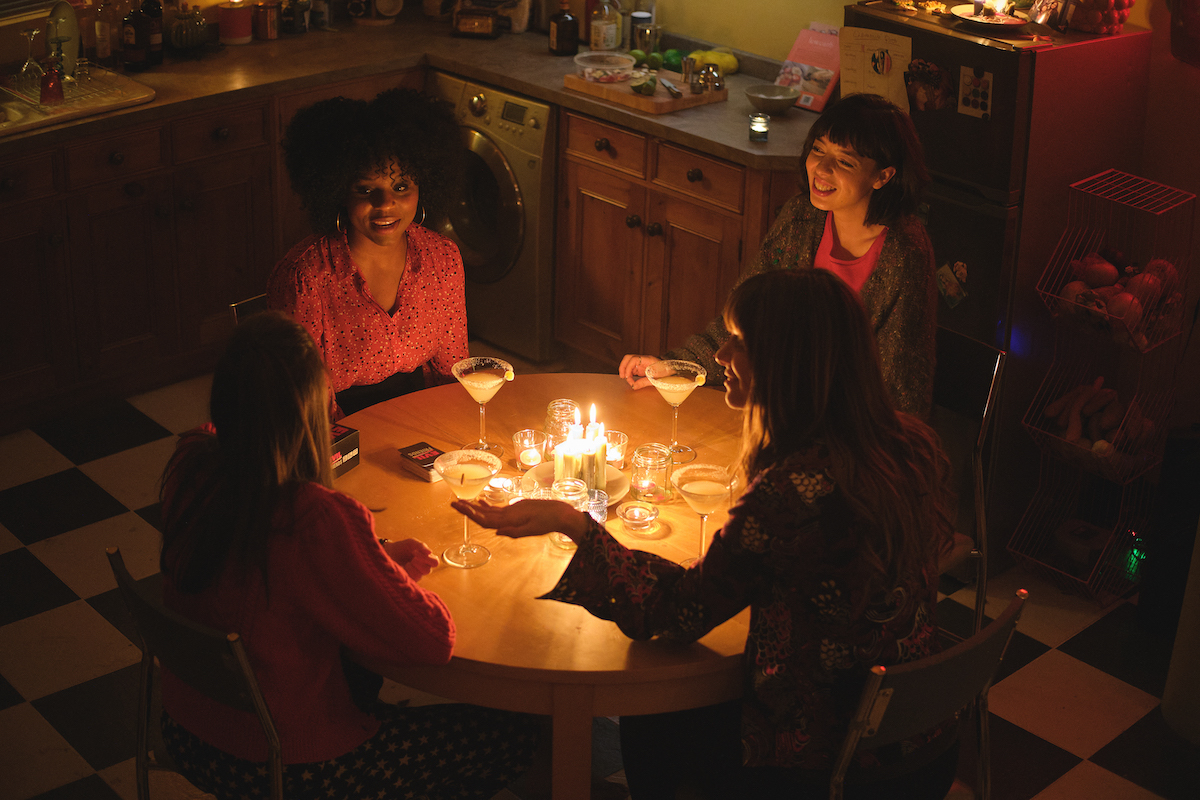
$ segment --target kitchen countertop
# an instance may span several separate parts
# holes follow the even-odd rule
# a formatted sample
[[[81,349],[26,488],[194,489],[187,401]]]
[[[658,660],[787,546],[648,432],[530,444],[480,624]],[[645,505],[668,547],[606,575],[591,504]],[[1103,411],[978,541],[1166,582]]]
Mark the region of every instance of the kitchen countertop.
[[[345,19],[338,22],[338,32],[318,31],[243,46],[211,47],[201,58],[174,60],[131,77],[155,90],[155,99],[149,103],[0,138],[0,158],[19,149],[58,145],[77,137],[268,96],[302,90],[332,82],[420,66],[431,67],[502,88],[695,149],[749,167],[772,170],[799,170],[802,145],[816,113],[796,108],[772,119],[769,143],[750,143],[746,116],[754,110],[744,96],[744,87],[765,81],[739,73],[726,77],[730,100],[661,115],[645,114],[564,89],[562,76],[575,68],[570,58],[549,56],[544,33],[506,34],[495,40],[452,37],[448,23],[424,17],[419,6],[403,10],[395,25],[381,27],[359,26]]]

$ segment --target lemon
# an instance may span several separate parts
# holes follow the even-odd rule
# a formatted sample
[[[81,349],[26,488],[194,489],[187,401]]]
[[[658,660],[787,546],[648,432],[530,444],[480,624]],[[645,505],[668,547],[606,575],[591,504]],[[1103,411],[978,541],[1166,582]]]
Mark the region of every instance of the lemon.
[[[513,370],[509,369],[511,370],[506,370],[504,374],[504,378],[506,381],[510,381],[514,380],[515,375]]]
[[[635,66],[639,66],[647,61],[647,54],[643,51],[639,49],[631,49],[628,54],[635,59]]]
[[[664,63],[664,59],[662,53],[654,52],[647,55],[645,59],[647,67],[652,70],[657,70],[663,67]]]
[[[706,381],[706,376],[703,374],[697,374],[694,379],[697,386],[703,386]]]

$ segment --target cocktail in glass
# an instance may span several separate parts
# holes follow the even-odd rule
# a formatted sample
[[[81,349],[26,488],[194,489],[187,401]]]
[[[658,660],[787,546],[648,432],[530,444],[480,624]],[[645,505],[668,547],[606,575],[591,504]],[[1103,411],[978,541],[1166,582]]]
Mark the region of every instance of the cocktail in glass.
[[[455,450],[443,454],[434,461],[435,469],[458,499],[473,500],[488,486],[490,480],[498,474],[502,466],[501,460],[496,456],[482,450]],[[473,568],[487,563],[491,555],[489,549],[470,542],[468,517],[463,515],[463,544],[446,548],[442,555],[443,559],[452,566],[463,568]]]
[[[691,446],[679,444],[677,432],[678,422],[678,408],[697,387],[705,383],[706,371],[703,367],[692,362],[668,359],[656,362],[646,368],[646,376],[659,392],[662,397],[673,407],[673,418],[670,450],[674,464],[691,462],[697,455]]]
[[[461,449],[487,451],[499,457],[503,452],[503,447],[497,443],[486,441],[486,405],[506,381],[511,381],[514,377],[512,365],[501,359],[489,357],[471,357],[458,362],[452,369],[452,373],[479,405],[480,436],[478,441],[463,444]]]
[[[684,498],[693,511],[699,515],[700,523],[698,558],[690,558],[681,562],[681,566],[690,566],[703,557],[705,546],[705,531],[707,516],[716,511],[729,500],[734,480],[728,469],[717,465],[701,463],[685,465],[674,472],[671,479],[676,489]]]

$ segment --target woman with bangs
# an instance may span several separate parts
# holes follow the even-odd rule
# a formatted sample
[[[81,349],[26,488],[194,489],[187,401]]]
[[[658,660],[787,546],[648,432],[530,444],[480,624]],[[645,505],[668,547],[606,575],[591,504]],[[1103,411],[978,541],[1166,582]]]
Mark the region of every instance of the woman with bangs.
[[[812,126],[802,151],[808,180],[802,190],[786,204],[761,245],[758,257],[748,274],[780,269],[823,268],[841,277],[863,300],[878,342],[885,382],[898,409],[927,418],[932,403],[937,297],[933,251],[924,226],[915,216],[927,177],[921,145],[908,115],[882,96],[854,93],[828,108]],[[710,376],[720,376],[722,368],[714,355],[729,336],[719,316],[702,332],[662,357],[689,360],[705,366]],[[637,389],[648,384],[644,368],[658,360],[655,356],[630,354],[623,358],[618,373]]]
[[[860,299],[839,276],[819,270],[775,270],[748,278],[733,291],[723,318],[728,337],[715,356],[724,369],[726,403],[744,412],[742,469],[746,487],[704,556],[688,570],[659,556],[626,548],[591,518],[558,501],[527,500],[504,508],[457,501],[453,507],[502,536],[521,537],[559,531],[579,545],[563,576],[545,598],[580,605],[599,618],[613,620],[630,638],[693,642],[749,606],[752,618],[743,659],[744,694],[740,701],[683,712],[621,718],[623,764],[633,800],[701,797],[722,800],[826,798],[831,767],[871,666],[913,661],[939,651],[935,619],[938,556],[951,540],[949,465],[932,430],[916,417],[896,410],[883,381],[873,331]],[[942,798],[950,788],[956,768],[958,740],[950,720],[912,740],[859,755],[847,779],[846,798]],[[902,775],[889,774],[893,764],[919,747],[923,766]]]
[[[315,234],[294,246],[274,270],[268,282],[268,306],[291,314],[310,331],[321,352],[335,397],[331,410],[334,419],[391,398],[432,385],[453,382],[452,366],[468,355],[463,263],[457,245],[432,229],[444,214],[458,171],[461,150],[458,127],[447,104],[412,90],[392,88],[369,102],[336,97],[299,110],[287,128],[283,144],[290,181],[307,211]]]

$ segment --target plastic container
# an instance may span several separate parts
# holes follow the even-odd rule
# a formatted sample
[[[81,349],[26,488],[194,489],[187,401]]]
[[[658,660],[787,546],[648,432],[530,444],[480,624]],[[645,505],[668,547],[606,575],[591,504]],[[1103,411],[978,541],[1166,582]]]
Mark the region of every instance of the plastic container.
[[[601,83],[615,83],[630,80],[635,64],[635,58],[626,53],[590,51],[576,55],[574,60],[577,68],[577,73],[586,80]]]

